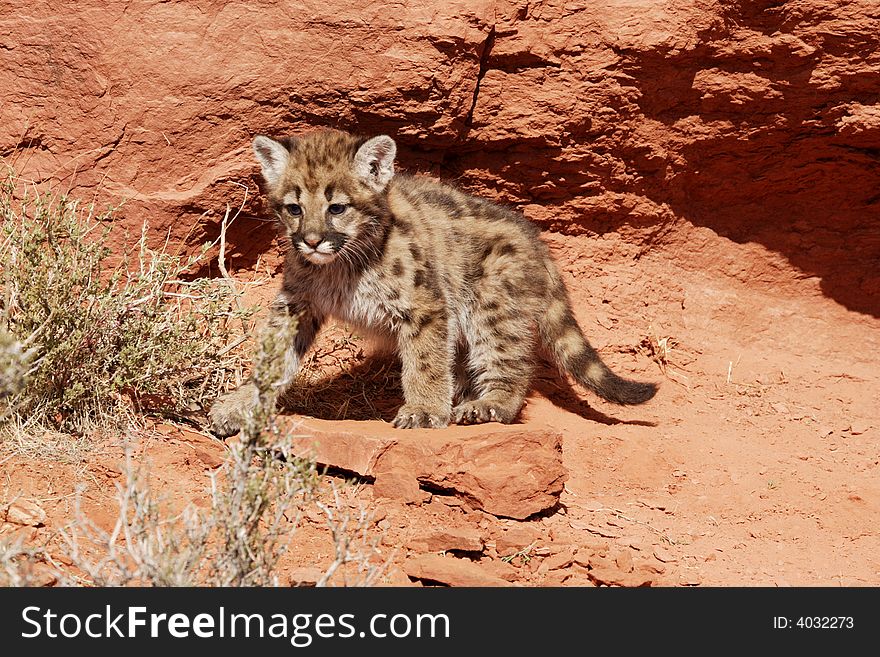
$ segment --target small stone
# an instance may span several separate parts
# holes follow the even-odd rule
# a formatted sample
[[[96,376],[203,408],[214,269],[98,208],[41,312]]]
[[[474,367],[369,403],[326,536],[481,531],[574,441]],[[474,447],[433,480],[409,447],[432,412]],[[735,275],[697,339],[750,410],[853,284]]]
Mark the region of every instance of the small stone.
[[[327,517],[321,509],[311,504],[303,513],[304,517],[311,523],[325,525],[327,520]]]
[[[666,572],[666,567],[662,564],[657,562],[649,561],[641,565],[642,568],[657,574],[662,574]]]
[[[664,563],[668,563],[677,561],[676,557],[672,555],[664,548],[660,546],[655,546],[653,552],[654,557],[660,561]]]
[[[460,507],[465,504],[464,500],[453,496],[439,496],[435,495],[434,499],[439,501],[448,506],[453,507]]]
[[[31,574],[29,586],[38,587],[51,587],[58,583],[58,577],[56,572],[51,568],[44,564],[35,564],[35,565]]]
[[[485,568],[486,571],[509,582],[514,582],[520,578],[520,574],[517,568],[510,564],[499,559],[486,562],[480,562],[480,565]]]
[[[621,550],[615,557],[615,563],[620,570],[625,573],[631,573],[634,569],[634,564],[632,554],[629,550]]]
[[[630,573],[624,573],[612,566],[598,564],[589,571],[588,575],[594,583],[609,586],[636,587],[651,586],[657,575],[642,567],[639,568]]]
[[[14,524],[37,527],[41,526],[45,523],[46,517],[46,513],[40,506],[33,502],[25,500],[16,500],[9,505],[4,509],[0,510],[4,521]]]
[[[869,427],[863,423],[852,423],[848,430],[851,435],[861,435],[867,432]]]
[[[569,579],[570,575],[567,571],[555,570],[544,574],[539,570],[539,574],[543,574],[543,579],[540,584],[545,587],[558,587],[563,586],[565,582]]]
[[[790,414],[790,409],[783,403],[773,403],[769,405],[775,412],[779,414],[786,415]]]
[[[702,583],[702,579],[695,573],[683,573],[680,577],[679,581],[681,585],[686,586],[698,586]]]
[[[591,564],[590,555],[586,552],[584,550],[580,550],[573,559],[573,563],[584,568],[590,568]]]
[[[378,586],[404,587],[411,587],[415,585],[404,572],[400,568],[392,567],[379,579]]]
[[[570,576],[565,582],[567,586],[576,587],[596,587],[598,584],[589,578],[588,574],[579,572]]]
[[[571,565],[573,561],[573,553],[570,548],[556,554],[551,555],[544,560],[539,568],[539,572],[545,572],[563,569]]]
[[[585,531],[606,538],[619,538],[622,534],[619,532],[587,523],[575,521],[572,521],[568,524],[574,529],[580,531]]]
[[[288,581],[290,586],[295,587],[314,587],[321,579],[325,574],[323,570],[313,567],[304,567],[291,570],[288,575]]]
[[[661,510],[665,510],[668,506],[667,502],[661,500],[640,498],[637,502],[651,509]]]
[[[610,330],[614,328],[614,324],[613,320],[603,313],[597,312],[595,316],[597,323],[604,328]]]
[[[503,531],[496,539],[495,543],[498,554],[505,556],[519,551],[541,540],[542,536],[541,530],[529,524],[519,524]]]

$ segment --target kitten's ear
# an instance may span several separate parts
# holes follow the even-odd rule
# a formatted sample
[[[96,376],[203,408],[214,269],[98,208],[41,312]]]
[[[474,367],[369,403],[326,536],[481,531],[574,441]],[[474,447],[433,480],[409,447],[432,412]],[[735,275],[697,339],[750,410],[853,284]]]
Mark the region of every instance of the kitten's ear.
[[[365,142],[358,150],[354,158],[353,166],[355,175],[375,191],[380,192],[388,185],[394,174],[394,161],[396,154],[396,144],[390,136],[380,135]]]
[[[265,136],[258,136],[253,139],[252,147],[257,159],[261,165],[263,177],[268,186],[275,187],[280,180],[287,166],[290,155],[290,151],[286,145]]]

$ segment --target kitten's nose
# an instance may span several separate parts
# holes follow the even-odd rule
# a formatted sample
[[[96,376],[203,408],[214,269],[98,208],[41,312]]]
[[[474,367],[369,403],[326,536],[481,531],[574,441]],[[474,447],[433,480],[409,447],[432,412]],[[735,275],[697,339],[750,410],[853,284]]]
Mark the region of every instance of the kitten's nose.
[[[316,248],[321,243],[322,239],[321,235],[313,234],[308,234],[303,237],[303,241],[312,248]]]

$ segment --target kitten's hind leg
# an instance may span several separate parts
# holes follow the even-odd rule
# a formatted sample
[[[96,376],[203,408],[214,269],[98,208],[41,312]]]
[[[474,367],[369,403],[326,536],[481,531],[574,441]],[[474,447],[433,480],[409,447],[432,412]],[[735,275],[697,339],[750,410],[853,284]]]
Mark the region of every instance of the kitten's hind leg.
[[[462,401],[453,409],[453,421],[458,424],[473,424],[495,421],[506,423],[514,422],[521,409],[528,391],[533,367],[533,353],[535,346],[533,322],[526,316],[512,312],[497,311],[480,318],[475,318],[468,332],[470,346],[468,354],[468,367],[471,373],[476,398]]]

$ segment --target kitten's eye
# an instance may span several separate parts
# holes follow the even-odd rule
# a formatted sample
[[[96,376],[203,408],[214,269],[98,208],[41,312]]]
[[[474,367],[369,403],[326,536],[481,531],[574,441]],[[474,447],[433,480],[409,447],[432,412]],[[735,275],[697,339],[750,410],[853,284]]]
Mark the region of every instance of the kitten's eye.
[[[337,215],[344,213],[347,208],[347,205],[338,203],[334,203],[329,205],[328,210],[330,214]]]
[[[302,209],[300,205],[296,204],[286,204],[285,209],[293,216],[298,216],[302,215]]]

